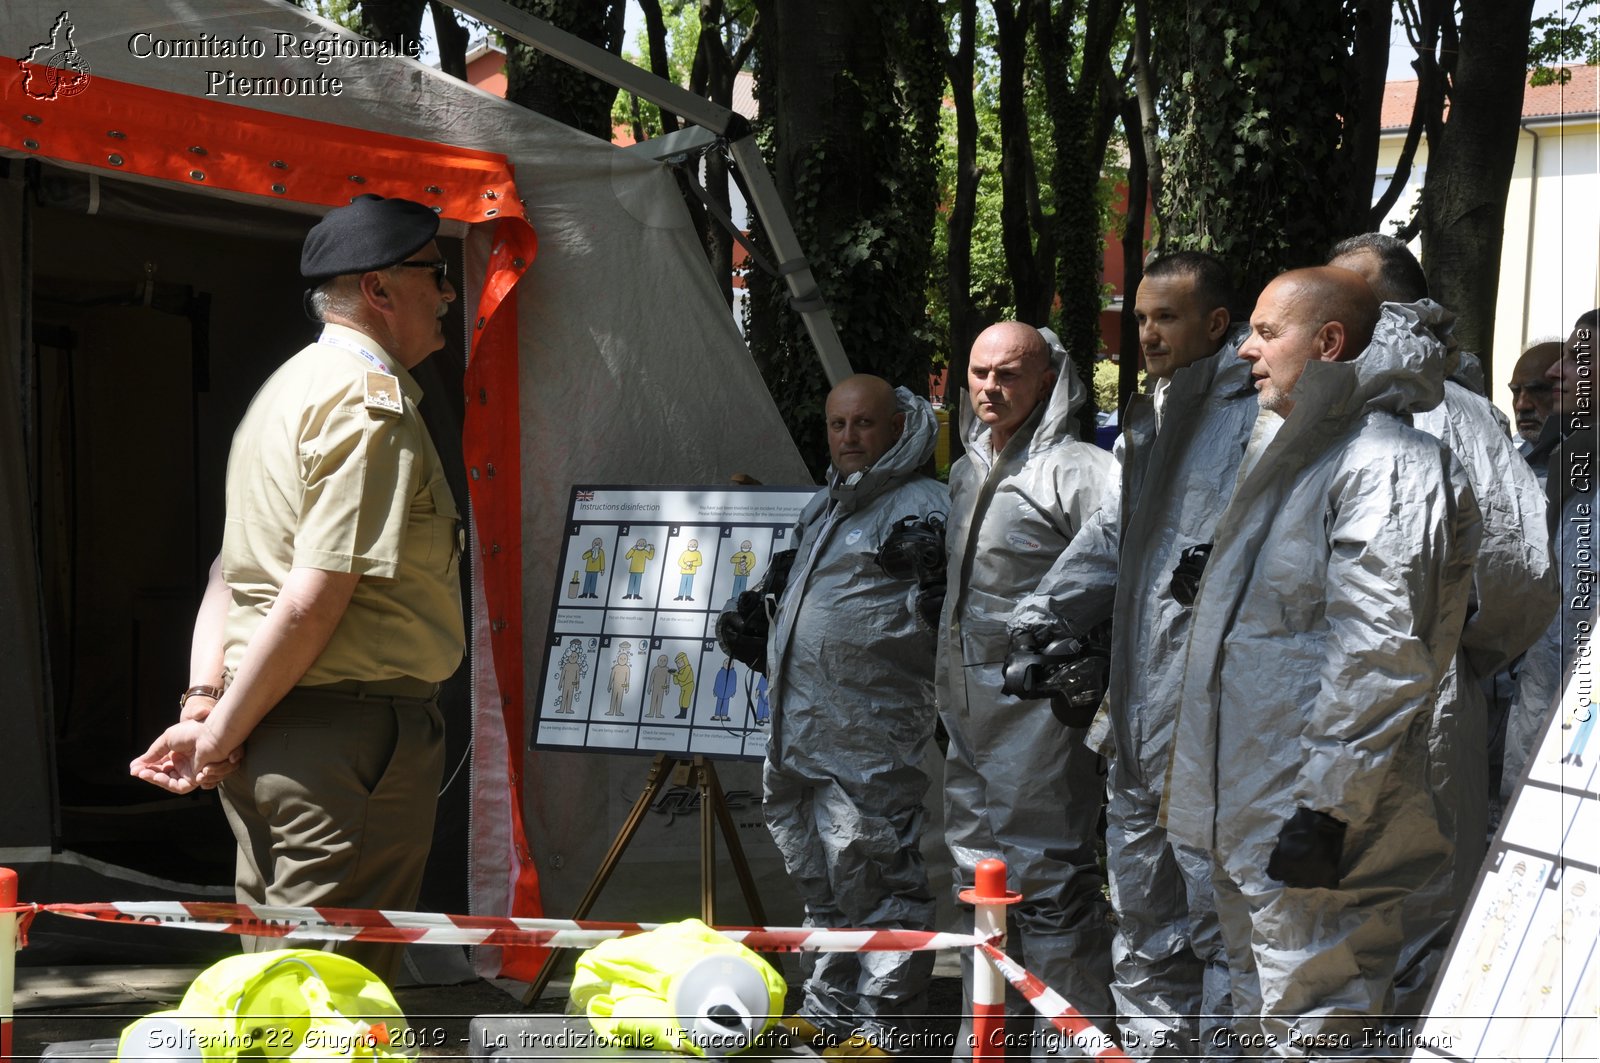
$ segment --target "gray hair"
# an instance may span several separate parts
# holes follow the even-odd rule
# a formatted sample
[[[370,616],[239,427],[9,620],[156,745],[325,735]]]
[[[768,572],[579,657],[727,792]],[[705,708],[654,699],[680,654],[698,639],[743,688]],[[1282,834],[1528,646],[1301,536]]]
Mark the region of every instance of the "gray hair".
[[[323,282],[310,293],[310,306],[313,316],[319,321],[325,323],[333,316],[349,319],[357,316],[364,304],[358,287],[350,283],[351,277],[338,275]]]

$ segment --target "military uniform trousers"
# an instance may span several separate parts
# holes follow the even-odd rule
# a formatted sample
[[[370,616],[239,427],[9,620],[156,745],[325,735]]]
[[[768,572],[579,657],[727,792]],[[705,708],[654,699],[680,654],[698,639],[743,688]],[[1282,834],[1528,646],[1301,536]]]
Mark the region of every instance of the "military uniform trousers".
[[[435,686],[414,681],[295,688],[266,715],[246,741],[241,766],[220,785],[224,808],[237,843],[236,894],[242,904],[415,910],[432,837],[438,789],[443,774],[444,732]],[[362,962],[389,983],[398,974],[403,946],[368,942],[340,942],[323,946]],[[285,947],[281,938],[246,938],[246,951]],[[409,685],[418,692],[433,687],[431,696],[394,696],[371,692]]]

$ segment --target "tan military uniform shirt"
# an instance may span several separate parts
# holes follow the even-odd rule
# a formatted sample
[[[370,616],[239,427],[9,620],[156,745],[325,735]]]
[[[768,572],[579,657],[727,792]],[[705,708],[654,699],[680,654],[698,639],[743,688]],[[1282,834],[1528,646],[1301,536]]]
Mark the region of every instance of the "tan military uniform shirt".
[[[464,653],[464,632],[457,571],[459,559],[458,514],[433,444],[416,406],[423,394],[407,372],[364,333],[328,324],[325,333],[343,345],[315,342],[286,361],[258,391],[234,436],[227,471],[222,573],[233,593],[226,626],[225,662],[230,675],[238,670],[245,648],[272,605],[293,566],[361,574],[349,607],[324,651],[301,680],[302,685],[408,677],[438,682],[453,674]],[[390,371],[383,374],[349,346],[365,347]]]

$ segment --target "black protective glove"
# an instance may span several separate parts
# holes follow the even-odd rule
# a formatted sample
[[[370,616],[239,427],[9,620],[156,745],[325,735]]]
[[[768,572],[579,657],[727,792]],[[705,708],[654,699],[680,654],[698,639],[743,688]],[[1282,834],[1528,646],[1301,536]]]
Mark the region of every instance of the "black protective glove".
[[[1337,888],[1340,881],[1339,865],[1342,859],[1346,824],[1327,814],[1300,806],[1281,829],[1266,870],[1269,877],[1292,888]]]
[[[1181,553],[1179,562],[1172,572],[1171,591],[1173,597],[1178,603],[1186,608],[1192,607],[1197,595],[1206,564],[1213,547],[1211,543],[1201,543],[1190,547]]]
[[[924,587],[944,581],[946,568],[944,523],[938,514],[924,518],[908,515],[894,524],[874,557],[881,570],[892,579],[914,581]]]
[[[1105,693],[1109,675],[1110,624],[1104,624],[1082,639],[1061,637],[1040,648],[1036,633],[1022,632],[1015,637],[1002,668],[1002,693],[1024,699],[1048,699],[1053,713],[1064,727],[1081,728],[1089,726]]]
[[[1109,658],[1086,654],[1070,664],[1057,677],[1059,692],[1051,694],[1050,701],[1052,712],[1063,726],[1070,728],[1087,728],[1092,722],[1105,695],[1109,673]]]
[[[716,639],[723,652],[756,672],[767,674],[766,648],[770,624],[760,595],[757,591],[747,590],[728,602],[728,606],[718,617],[715,628]]]

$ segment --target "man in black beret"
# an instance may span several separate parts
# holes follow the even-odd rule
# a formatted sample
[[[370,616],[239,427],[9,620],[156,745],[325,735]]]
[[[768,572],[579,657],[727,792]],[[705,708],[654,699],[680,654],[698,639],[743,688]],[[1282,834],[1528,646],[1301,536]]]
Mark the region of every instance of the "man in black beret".
[[[443,726],[436,702],[439,684],[457,669],[465,648],[458,584],[458,513],[417,405],[422,394],[408,372],[444,344],[441,319],[456,296],[435,238],[439,218],[422,204],[367,195],[329,213],[309,231],[300,270],[313,285],[306,302],[323,327],[318,339],[285,362],[257,393],[234,436],[227,470],[225,535],[195,625],[188,689],[180,697],[180,720],[129,766],[132,774],[177,793],[218,786],[238,844],[236,890],[241,904],[415,909],[431,836],[443,759]],[[399,970],[399,946],[343,942],[336,947],[390,981]],[[246,947],[275,947],[281,938],[245,939]]]

